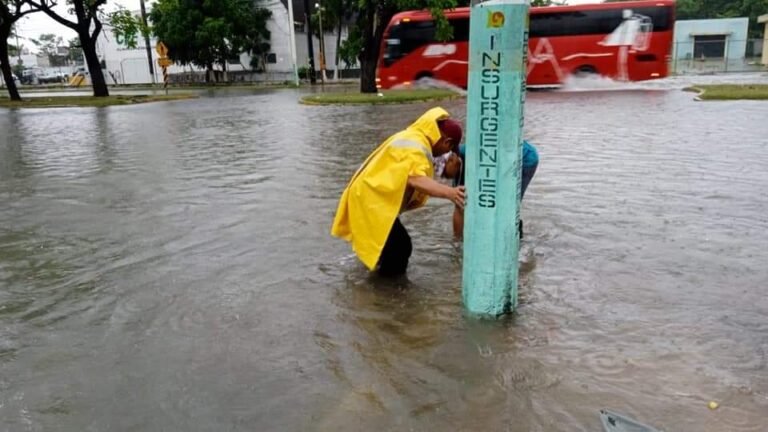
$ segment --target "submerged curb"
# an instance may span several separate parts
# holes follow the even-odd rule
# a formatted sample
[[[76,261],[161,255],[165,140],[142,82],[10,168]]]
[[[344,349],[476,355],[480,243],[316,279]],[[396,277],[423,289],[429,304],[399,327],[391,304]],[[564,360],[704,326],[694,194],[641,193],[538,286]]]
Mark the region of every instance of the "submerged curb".
[[[0,108],[13,109],[36,109],[59,108],[95,108],[117,106],[125,106],[163,102],[167,102],[197,99],[199,95],[193,94],[176,94],[174,95],[133,95],[127,96],[121,95],[111,96],[104,98],[98,98],[91,96],[72,96],[42,97],[26,98],[20,102],[12,101],[7,98],[0,98]]]
[[[706,90],[699,87],[693,86],[689,87],[687,87],[682,90],[684,91],[696,93],[696,97],[695,95],[694,100],[699,102],[704,101],[703,96],[706,91]]]
[[[302,97],[299,101],[300,104],[311,106],[349,106],[360,105],[364,106],[375,105],[384,105],[407,104],[432,102],[459,99],[465,97],[464,95],[451,92],[444,95],[412,96],[390,97],[373,95],[368,98],[357,100],[342,100],[344,98],[324,100],[316,95],[310,95]],[[353,95],[360,95],[356,93]]]

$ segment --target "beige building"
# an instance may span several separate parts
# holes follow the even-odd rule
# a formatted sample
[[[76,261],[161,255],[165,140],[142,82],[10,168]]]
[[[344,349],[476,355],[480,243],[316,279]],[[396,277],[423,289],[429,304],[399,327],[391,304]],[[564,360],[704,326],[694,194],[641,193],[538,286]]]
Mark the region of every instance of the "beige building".
[[[768,14],[766,14],[758,17],[758,23],[765,25],[764,34],[764,39],[761,64],[768,66]]]

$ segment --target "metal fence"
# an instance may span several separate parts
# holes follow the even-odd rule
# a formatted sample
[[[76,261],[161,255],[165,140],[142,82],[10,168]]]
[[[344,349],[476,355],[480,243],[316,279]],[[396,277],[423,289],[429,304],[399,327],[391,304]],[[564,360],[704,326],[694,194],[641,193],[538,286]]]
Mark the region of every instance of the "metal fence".
[[[225,83],[272,83],[291,82],[294,78],[293,72],[275,71],[270,71],[259,73],[255,73],[247,71],[228,71],[225,78],[223,72],[217,71],[216,82]],[[189,71],[191,72],[175,73],[169,76],[172,84],[200,84],[206,82],[206,75],[205,71]],[[343,70],[339,69],[339,79],[354,79],[360,77],[360,70]],[[327,78],[332,81],[334,77],[334,71],[329,69],[326,73]],[[306,72],[300,72],[300,79],[307,80]],[[316,76],[319,83],[320,81],[320,71],[316,71]]]
[[[673,74],[683,75],[737,72],[756,72],[768,70],[768,58],[763,58],[764,41],[761,39],[733,40],[724,35],[703,35],[694,37],[689,41],[674,43],[671,68]]]

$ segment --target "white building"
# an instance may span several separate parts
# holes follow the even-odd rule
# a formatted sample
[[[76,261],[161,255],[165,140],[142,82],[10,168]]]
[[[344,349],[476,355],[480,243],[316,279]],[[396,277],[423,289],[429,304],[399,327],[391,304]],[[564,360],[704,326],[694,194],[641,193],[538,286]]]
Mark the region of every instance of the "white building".
[[[152,78],[149,71],[146,47],[143,38],[139,38],[136,49],[129,48],[106,27],[97,41],[97,52],[106,68],[105,74],[108,84],[137,84],[152,83]],[[288,10],[286,0],[263,0],[260,5],[272,11],[272,16],[267,25],[271,35],[271,51],[267,58],[266,73],[260,75],[254,79],[278,81],[291,79],[293,72],[290,44]],[[308,65],[308,47],[307,36],[304,30],[304,15],[303,0],[293,0],[295,36],[298,68]],[[330,77],[332,73],[336,51],[336,29],[325,29],[326,68]],[[242,54],[237,62],[227,64],[228,72],[250,72],[250,55]],[[157,66],[158,53],[154,50],[158,40],[153,38],[150,42],[156,82],[162,82],[162,73]],[[171,74],[190,72],[203,72],[203,69],[173,65],[167,70]],[[313,43],[316,69],[320,70],[320,40],[313,36]],[[342,33],[342,40],[347,39],[346,27]],[[338,66],[343,69],[343,65]]]

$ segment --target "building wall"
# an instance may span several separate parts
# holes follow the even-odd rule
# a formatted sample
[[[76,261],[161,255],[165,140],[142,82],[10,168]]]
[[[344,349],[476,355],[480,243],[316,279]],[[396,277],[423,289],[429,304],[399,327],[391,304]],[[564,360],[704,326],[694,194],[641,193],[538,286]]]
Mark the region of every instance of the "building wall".
[[[108,83],[131,84],[151,83],[151,78],[143,39],[139,40],[137,49],[128,48],[112,34],[107,26],[97,42],[97,51],[106,64],[106,76]],[[271,52],[275,54],[276,63],[266,65],[267,75],[275,79],[288,79],[292,73],[292,63],[290,45],[288,11],[280,0],[267,0],[262,4],[273,12],[268,24],[271,35]],[[308,64],[307,43],[306,33],[296,31],[295,35],[298,67]],[[327,70],[332,70],[336,52],[335,48],[336,34],[326,33],[325,39]],[[228,70],[234,72],[249,71],[251,57],[246,53],[240,55],[240,64],[228,64]],[[193,71],[200,72],[204,70],[190,66],[184,67],[174,65],[169,68],[169,73],[173,74]],[[316,69],[320,69],[320,40],[313,36],[313,43]],[[153,64],[156,66],[158,56],[154,48],[157,41],[154,37],[151,41]],[[162,72],[155,66],[155,73],[158,83],[162,80]],[[342,40],[346,39],[347,32],[345,28],[342,34]],[[294,17],[295,21],[301,22],[304,17]]]
[[[728,35],[726,53],[728,60],[737,60],[745,58],[746,44],[747,46],[749,18],[727,18],[725,19],[683,20],[675,22],[675,35],[674,58],[678,60],[692,59],[694,52],[694,37],[697,35]]]

